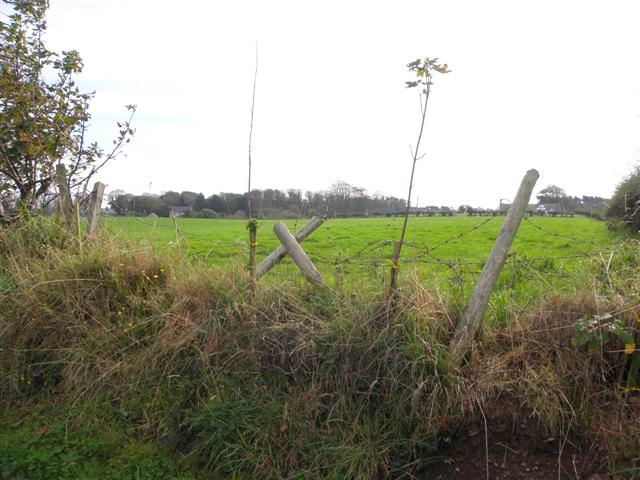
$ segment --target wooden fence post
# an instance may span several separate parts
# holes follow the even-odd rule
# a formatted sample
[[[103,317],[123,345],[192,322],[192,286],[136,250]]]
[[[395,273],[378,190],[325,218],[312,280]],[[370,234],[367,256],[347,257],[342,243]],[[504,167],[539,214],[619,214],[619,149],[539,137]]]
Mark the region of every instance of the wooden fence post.
[[[255,278],[259,279],[278,263],[281,259],[285,257],[287,253],[285,247],[281,245],[264,259],[256,268]],[[324,219],[315,216],[301,229],[295,233],[295,238],[298,243],[302,242],[324,222]]]
[[[76,201],[75,208],[74,227],[75,225],[76,231],[76,236],[79,248],[82,253],[82,237],[81,232],[80,209],[80,205],[79,201]]]
[[[401,250],[401,245],[402,245],[400,241],[394,241],[394,251],[391,263],[391,270],[389,290],[389,298],[394,299],[397,292],[397,283],[399,262]]]
[[[449,348],[451,355],[451,359],[454,365],[459,365],[472,343],[478,328],[482,321],[491,293],[506,260],[511,246],[527,207],[531,195],[539,175],[538,170],[532,169],[527,172],[522,181],[516,197],[509,210],[487,261],[484,266],[462,318],[458,324]]]
[[[282,222],[278,222],[273,228],[274,232],[284,247],[287,253],[293,260],[299,268],[306,279],[312,283],[327,287],[321,276],[296,239]]]
[[[74,210],[67,182],[67,176],[66,167],[62,164],[58,164],[56,167],[56,171],[55,182],[59,192],[58,197],[59,205],[65,224],[71,228],[74,224]]]
[[[256,278],[256,258],[257,236],[257,230],[258,226],[257,219],[253,218],[250,218],[247,227],[249,231],[249,264],[248,266],[250,275],[253,280],[257,279]]]
[[[181,234],[181,233],[179,229],[174,211],[170,207],[169,211],[169,215],[172,221],[175,232],[176,239],[176,243],[180,256],[181,259],[183,255],[182,249]]]
[[[93,189],[92,194],[92,202],[90,207],[89,216],[89,222],[88,226],[87,237],[90,239],[94,237],[96,233],[100,215],[104,192],[105,186],[102,182],[96,182]]]

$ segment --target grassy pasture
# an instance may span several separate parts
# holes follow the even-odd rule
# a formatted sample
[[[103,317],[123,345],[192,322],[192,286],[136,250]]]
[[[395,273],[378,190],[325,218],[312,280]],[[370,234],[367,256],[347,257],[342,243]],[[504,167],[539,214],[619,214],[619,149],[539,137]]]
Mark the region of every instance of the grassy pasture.
[[[588,287],[594,272],[601,269],[603,260],[598,253],[620,250],[615,237],[608,232],[605,223],[584,217],[567,218],[535,218],[523,221],[512,247],[512,253],[492,297],[488,315],[498,321],[506,321],[514,307],[524,308],[554,292],[573,293]],[[456,216],[452,217],[411,217],[401,263],[401,285],[407,285],[411,278],[418,278],[421,283],[436,286],[452,306],[463,307],[498,234],[504,218]],[[304,241],[303,246],[332,288],[344,288],[365,293],[381,291],[389,275],[389,263],[393,249],[393,241],[399,238],[403,218],[373,218],[369,219],[331,219]],[[184,251],[195,259],[224,268],[242,268],[248,259],[246,220],[178,219]],[[108,218],[106,225],[108,229],[130,239],[150,242],[155,247],[176,249],[176,234],[170,218]],[[258,233],[258,262],[280,244],[272,232],[275,220],[260,221]],[[290,259],[286,259],[265,277],[265,281],[305,283]],[[306,219],[285,221],[291,231],[301,228]]]
[[[410,217],[403,261],[421,272],[448,270],[447,265],[462,263],[462,271],[478,270],[486,259],[503,221],[503,217],[492,218],[457,216],[453,217]],[[342,271],[370,275],[371,267],[386,268],[393,250],[392,242],[400,237],[402,218],[373,218],[369,219],[331,219],[303,243],[309,257],[330,275],[337,265],[342,265]],[[523,222],[511,250],[519,259],[540,259],[577,256],[613,249],[614,238],[609,234],[603,222],[583,217],[568,218],[535,218]],[[248,237],[245,220],[177,219],[186,252],[208,264],[223,266],[232,265],[235,261],[246,262]],[[107,228],[131,239],[148,241],[157,247],[175,248],[176,236],[171,220],[166,218],[155,219],[122,217],[107,219]],[[258,262],[279,245],[272,231],[275,220],[260,221],[258,236]],[[560,258],[546,261],[546,269],[552,263],[572,272],[579,270],[580,258]],[[286,223],[291,231],[301,228],[307,220],[287,220]]]
[[[503,222],[503,217],[490,218],[458,216],[454,217],[410,217],[407,242],[420,248],[407,247],[402,257],[409,259],[421,257],[422,249],[438,247],[433,253],[436,258],[475,262],[485,260]],[[304,242],[304,247],[311,258],[320,262],[352,257],[365,249],[357,258],[378,259],[390,258],[393,247],[381,243],[398,239],[402,225],[402,218],[373,218],[369,219],[331,219]],[[531,258],[573,255],[605,249],[612,240],[603,222],[581,217],[568,218],[534,218],[522,224],[512,250],[519,255]],[[177,224],[191,253],[212,264],[227,265],[230,258],[242,258],[246,253],[246,220],[177,219]],[[142,218],[120,217],[107,220],[108,228],[133,239],[147,240],[159,246],[175,243],[176,237],[170,218]],[[258,256],[262,258],[279,245],[272,231],[275,220],[260,221]],[[302,227],[307,220],[287,220],[286,224],[293,231]]]

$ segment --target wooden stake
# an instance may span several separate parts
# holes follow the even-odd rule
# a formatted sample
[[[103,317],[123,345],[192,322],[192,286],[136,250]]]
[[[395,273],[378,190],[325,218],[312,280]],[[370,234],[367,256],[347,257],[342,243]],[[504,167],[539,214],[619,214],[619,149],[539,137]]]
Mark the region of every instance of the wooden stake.
[[[274,225],[274,232],[284,247],[287,253],[293,260],[299,268],[306,279],[312,283],[326,287],[326,285],[321,276],[296,239],[282,222],[279,222]]]
[[[252,218],[248,221],[249,239],[249,265],[248,265],[250,274],[253,279],[257,278],[256,277],[256,258],[257,236],[257,219]]]
[[[255,278],[259,279],[272,268],[279,263],[280,260],[285,257],[287,253],[285,247],[281,245],[269,255],[259,264],[257,264]],[[314,216],[303,228],[295,233],[295,238],[297,242],[301,243],[323,223],[324,219]]]
[[[102,182],[96,182],[93,189],[92,194],[92,203],[90,208],[89,217],[89,221],[87,234],[88,240],[94,237],[96,233],[100,215],[104,192],[105,186]]]
[[[65,223],[69,228],[73,228],[74,224],[74,210],[67,182],[67,174],[66,167],[62,164],[58,164],[56,167],[56,173],[55,182],[59,192],[58,196],[59,204],[62,216]]]
[[[515,199],[510,208],[487,261],[480,275],[464,314],[456,329],[453,339],[450,344],[451,360],[455,365],[459,365],[474,339],[476,332],[482,321],[491,293],[506,260],[511,246],[527,207],[530,197],[539,175],[538,171],[532,169],[527,172],[522,181]]]
[[[182,254],[182,248],[180,231],[178,227],[176,218],[173,209],[170,209],[169,212],[174,228],[176,237],[176,243],[180,252],[181,256]]]
[[[75,223],[77,239],[80,252],[82,252],[82,237],[81,232],[80,211],[80,206],[78,201],[77,200],[75,207]]]
[[[392,259],[390,280],[389,295],[390,298],[394,297],[396,292],[397,286],[398,269],[401,250],[402,245],[402,241],[394,241],[394,251]]]

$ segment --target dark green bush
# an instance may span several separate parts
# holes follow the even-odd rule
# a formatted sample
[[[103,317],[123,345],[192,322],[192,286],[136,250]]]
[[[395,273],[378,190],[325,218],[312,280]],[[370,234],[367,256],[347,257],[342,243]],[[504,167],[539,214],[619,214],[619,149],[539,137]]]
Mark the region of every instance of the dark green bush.
[[[640,231],[640,165],[634,168],[633,172],[629,175],[618,185],[610,202],[607,217],[620,220],[635,232]]]

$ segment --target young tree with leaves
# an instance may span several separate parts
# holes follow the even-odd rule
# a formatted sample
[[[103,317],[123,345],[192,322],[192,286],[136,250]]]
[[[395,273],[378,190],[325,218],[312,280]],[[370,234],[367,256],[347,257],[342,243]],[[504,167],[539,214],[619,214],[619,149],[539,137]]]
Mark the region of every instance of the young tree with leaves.
[[[437,58],[426,58],[422,59],[418,59],[406,65],[410,72],[415,72],[415,80],[405,82],[407,88],[411,88],[420,87],[419,97],[421,110],[421,120],[419,132],[415,147],[411,148],[412,160],[412,166],[403,225],[400,238],[396,243],[391,268],[390,291],[393,296],[396,290],[397,282],[399,261],[406,232],[410,208],[416,163],[420,159],[419,150],[424,130],[428,103],[433,83],[433,72],[438,73],[445,74],[450,72],[447,64],[440,64]]]
[[[118,124],[118,133],[111,150],[106,152],[95,143],[87,141],[87,128],[90,122],[89,105],[94,93],[81,92],[75,82],[84,67],[79,52],[72,50],[58,54],[47,49],[43,42],[43,35],[46,29],[45,15],[49,5],[47,0],[0,0],[13,9],[7,20],[0,17],[0,193],[5,198],[15,198],[15,212],[5,215],[5,220],[17,218],[51,201],[53,197],[47,196],[53,187],[57,165],[64,165],[67,173],[66,178],[69,190],[77,194],[86,193],[90,179],[108,162],[117,156],[124,144],[129,142],[134,131],[129,124],[136,108],[128,104],[129,118]]]

